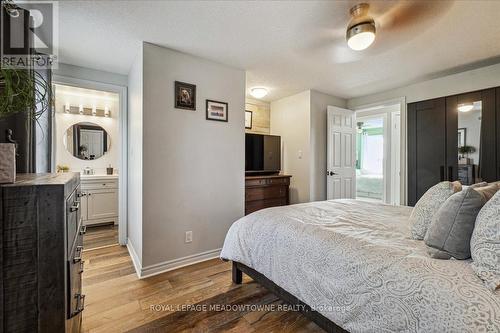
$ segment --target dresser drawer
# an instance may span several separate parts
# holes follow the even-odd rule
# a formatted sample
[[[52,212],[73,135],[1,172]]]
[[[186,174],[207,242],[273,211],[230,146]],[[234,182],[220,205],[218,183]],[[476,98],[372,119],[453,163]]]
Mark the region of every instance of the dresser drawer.
[[[265,187],[258,187],[250,188],[246,189],[245,194],[245,201],[251,201],[267,199],[278,198],[282,198],[286,197],[287,190],[287,186],[269,186]]]
[[[255,186],[262,186],[267,184],[266,179],[246,179],[245,182],[246,187]]]
[[[81,223],[80,214],[81,206],[80,195],[80,191],[78,187],[68,198],[66,201],[66,218],[67,226],[66,224],[67,240],[67,253],[70,254],[76,238],[79,231],[79,227]]]
[[[118,181],[119,180],[116,179],[112,180],[86,180],[82,182],[81,186],[82,190],[97,189],[117,189],[118,187]]]
[[[286,198],[279,198],[275,199],[270,199],[255,201],[246,202],[245,207],[245,215],[247,215],[255,211],[266,208],[278,206],[282,206],[287,205],[287,201]]]
[[[290,183],[290,178],[288,177],[278,177],[274,178],[264,178],[250,179],[246,179],[245,182],[246,187],[262,186],[269,185],[289,185]]]

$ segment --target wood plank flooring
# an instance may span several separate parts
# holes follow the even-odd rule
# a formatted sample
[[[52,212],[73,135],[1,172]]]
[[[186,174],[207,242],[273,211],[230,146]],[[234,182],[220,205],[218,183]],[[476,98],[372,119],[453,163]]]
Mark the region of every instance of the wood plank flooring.
[[[97,226],[88,226],[86,233],[84,236],[84,248],[85,250],[97,248],[105,246],[113,245],[118,244],[118,225],[108,224],[107,225]]]
[[[245,275],[242,285],[233,284],[231,280],[231,264],[216,259],[203,262],[141,280],[138,279],[126,248],[119,245],[84,251],[85,268],[83,279],[83,291],[86,296],[86,302],[83,314],[83,332],[324,332],[321,328],[297,312],[279,309],[283,304],[279,299]],[[274,306],[274,311],[268,309]]]

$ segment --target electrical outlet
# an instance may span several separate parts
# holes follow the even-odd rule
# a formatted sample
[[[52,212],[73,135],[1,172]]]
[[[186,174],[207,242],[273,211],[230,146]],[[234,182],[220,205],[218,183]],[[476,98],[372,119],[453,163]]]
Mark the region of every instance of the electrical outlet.
[[[185,236],[185,243],[190,243],[192,242],[193,232],[191,231],[186,231]]]

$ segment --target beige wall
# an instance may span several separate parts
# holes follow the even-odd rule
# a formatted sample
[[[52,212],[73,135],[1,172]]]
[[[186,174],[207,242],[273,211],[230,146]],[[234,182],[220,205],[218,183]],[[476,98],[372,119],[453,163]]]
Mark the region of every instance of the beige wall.
[[[281,136],[282,148],[282,173],[292,175],[290,187],[290,202],[293,204],[297,203],[308,202],[310,197],[309,189],[310,185],[309,175],[310,169],[309,159],[310,153],[310,90],[275,101],[271,102],[271,134]]]
[[[245,110],[252,111],[252,129],[245,129],[245,133],[270,134],[270,103],[250,98],[246,98],[245,105]]]
[[[145,43],[143,58],[143,141],[143,239],[142,266],[147,275],[159,267],[170,267],[187,258],[195,260],[209,253],[216,256],[232,223],[244,215],[244,120],[245,98],[245,72],[197,57]],[[174,84],[176,80],[197,85],[197,111],[191,111],[174,108]],[[229,109],[229,122],[205,120],[205,99],[210,99],[227,102]],[[185,231],[193,231],[193,242],[185,243]]]
[[[135,59],[128,76],[128,148],[128,167],[127,220],[128,247],[132,249],[132,253],[135,265],[142,266],[143,240],[143,50],[142,45]]]
[[[348,107],[353,108],[379,102],[393,99],[405,96],[408,103],[456,94],[500,86],[500,63],[494,65],[480,68],[446,76],[413,84],[403,87],[375,94],[350,99],[348,102]]]

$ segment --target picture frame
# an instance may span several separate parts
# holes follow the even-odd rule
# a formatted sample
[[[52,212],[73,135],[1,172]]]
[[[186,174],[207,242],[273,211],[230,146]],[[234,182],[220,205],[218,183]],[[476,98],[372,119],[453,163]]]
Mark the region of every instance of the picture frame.
[[[228,103],[212,100],[208,100],[207,98],[206,103],[206,119],[209,120],[217,121],[228,122]]]
[[[178,81],[175,81],[174,95],[175,103],[175,108],[196,111],[196,85]]]
[[[245,110],[245,129],[250,129],[252,128],[252,124],[253,112],[248,110]]]

